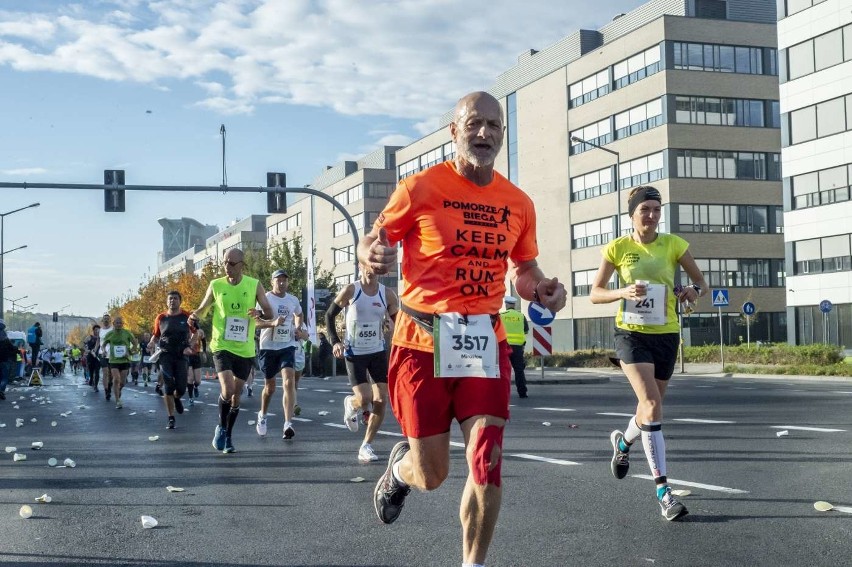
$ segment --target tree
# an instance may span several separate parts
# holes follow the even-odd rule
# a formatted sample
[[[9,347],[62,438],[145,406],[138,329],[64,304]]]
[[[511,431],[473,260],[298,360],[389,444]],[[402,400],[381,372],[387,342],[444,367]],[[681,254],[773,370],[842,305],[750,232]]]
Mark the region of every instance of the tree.
[[[71,329],[67,334],[65,340],[66,344],[70,344],[78,347],[82,346],[86,338],[89,334],[90,327],[83,325],[78,325]]]

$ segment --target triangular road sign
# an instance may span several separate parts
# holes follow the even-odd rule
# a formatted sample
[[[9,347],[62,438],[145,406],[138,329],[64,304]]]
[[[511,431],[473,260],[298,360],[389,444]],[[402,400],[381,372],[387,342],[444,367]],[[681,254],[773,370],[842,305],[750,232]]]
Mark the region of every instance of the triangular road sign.
[[[33,368],[31,375],[28,382],[28,386],[43,386],[42,380],[40,376],[39,370],[37,368]]]

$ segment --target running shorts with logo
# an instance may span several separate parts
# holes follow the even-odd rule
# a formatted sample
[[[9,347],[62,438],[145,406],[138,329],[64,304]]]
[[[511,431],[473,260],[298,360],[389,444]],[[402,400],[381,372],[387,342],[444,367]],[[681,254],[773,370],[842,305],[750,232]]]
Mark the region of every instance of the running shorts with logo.
[[[248,379],[254,364],[255,357],[241,357],[229,351],[213,352],[213,357],[214,367],[217,373],[221,373],[227,371],[231,371],[236,378],[244,381]]]
[[[388,379],[388,362],[386,350],[382,350],[379,352],[368,354],[346,356],[345,361],[348,377],[351,386],[368,383],[370,379],[375,383],[387,383]]]

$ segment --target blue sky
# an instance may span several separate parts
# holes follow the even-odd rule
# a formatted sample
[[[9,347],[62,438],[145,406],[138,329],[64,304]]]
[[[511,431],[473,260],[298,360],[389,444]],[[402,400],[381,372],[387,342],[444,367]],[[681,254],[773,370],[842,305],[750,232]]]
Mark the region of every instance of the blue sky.
[[[103,183],[103,169],[125,169],[127,184],[176,185],[220,185],[222,176],[220,124],[226,125],[228,185],[262,186],[267,171],[285,171],[290,187],[307,185],[327,165],[359,157],[384,144],[405,144],[435,130],[439,118],[464,93],[488,88],[526,49],[546,47],[582,27],[596,29],[616,15],[641,5],[641,1],[615,0],[603,3],[581,0],[564,1],[336,0],[90,0],[74,3],[49,0],[1,0],[0,9],[0,182]],[[102,191],[0,189],[0,214],[39,201],[42,206],[5,217],[5,251],[26,244],[27,248],[4,256],[5,298],[29,297],[22,304],[38,303],[34,311],[49,313],[70,304],[65,313],[96,315],[102,313],[110,300],[128,294],[155,271],[162,238],[157,218],[186,216],[223,228],[236,219],[266,211],[263,194],[179,194],[128,192],[126,213],[104,213]]]

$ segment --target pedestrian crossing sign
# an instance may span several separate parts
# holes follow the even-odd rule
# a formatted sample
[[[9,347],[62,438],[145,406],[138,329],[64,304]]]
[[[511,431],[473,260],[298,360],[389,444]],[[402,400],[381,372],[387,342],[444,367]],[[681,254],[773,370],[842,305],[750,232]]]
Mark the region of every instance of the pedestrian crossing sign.
[[[729,305],[729,300],[728,289],[714,289],[712,292],[712,305],[715,307],[724,307]]]
[[[40,376],[39,370],[37,368],[33,368],[31,375],[28,382],[28,386],[43,386],[42,380]]]

